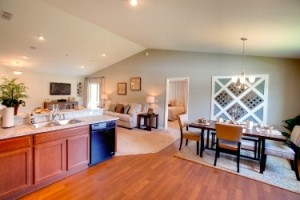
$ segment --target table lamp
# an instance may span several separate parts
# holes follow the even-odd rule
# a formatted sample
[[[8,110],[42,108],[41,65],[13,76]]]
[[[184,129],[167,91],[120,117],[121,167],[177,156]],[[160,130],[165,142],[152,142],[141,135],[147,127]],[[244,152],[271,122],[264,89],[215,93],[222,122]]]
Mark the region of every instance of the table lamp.
[[[108,94],[104,93],[100,95],[102,96],[100,97],[102,101],[103,99],[103,107],[105,107],[105,100],[109,99],[108,98]]]
[[[146,102],[149,103],[148,114],[153,114],[153,109],[151,108],[151,104],[155,103],[155,97],[153,96],[147,96],[146,98]]]

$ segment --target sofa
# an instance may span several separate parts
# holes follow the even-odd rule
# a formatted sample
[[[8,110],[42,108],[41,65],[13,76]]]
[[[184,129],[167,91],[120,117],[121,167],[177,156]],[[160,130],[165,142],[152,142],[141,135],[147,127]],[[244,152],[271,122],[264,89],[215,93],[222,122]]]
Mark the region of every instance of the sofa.
[[[130,129],[137,127],[137,117],[139,113],[143,113],[147,110],[146,106],[138,103],[109,103],[109,105],[105,106],[105,108],[103,112],[104,115],[107,115],[119,118],[117,121],[117,125],[123,127]]]

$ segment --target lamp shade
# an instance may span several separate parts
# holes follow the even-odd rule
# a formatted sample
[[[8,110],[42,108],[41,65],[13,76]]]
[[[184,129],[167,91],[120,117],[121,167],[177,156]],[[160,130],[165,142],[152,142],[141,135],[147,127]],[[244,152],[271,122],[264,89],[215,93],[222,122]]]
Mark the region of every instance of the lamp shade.
[[[154,103],[155,103],[155,97],[153,96],[147,96],[146,98],[146,102],[151,104]]]
[[[106,93],[102,94],[101,95],[101,99],[106,100],[108,99],[108,94],[104,94]]]

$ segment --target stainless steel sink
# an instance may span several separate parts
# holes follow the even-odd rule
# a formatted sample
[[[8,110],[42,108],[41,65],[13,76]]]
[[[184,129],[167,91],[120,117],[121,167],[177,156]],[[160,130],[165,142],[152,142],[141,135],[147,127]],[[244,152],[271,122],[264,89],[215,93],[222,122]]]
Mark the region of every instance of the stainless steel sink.
[[[32,123],[31,128],[37,129],[42,128],[46,128],[59,126],[71,124],[74,124],[82,122],[83,121],[75,119],[72,119],[68,120],[59,120],[48,122],[44,122],[33,124]]]
[[[47,127],[51,127],[60,126],[60,124],[56,122],[43,122],[39,123],[33,124],[30,126],[35,129],[37,129]]]
[[[73,124],[83,122],[80,120],[76,119],[72,119],[71,120],[70,119],[68,123],[70,124]]]

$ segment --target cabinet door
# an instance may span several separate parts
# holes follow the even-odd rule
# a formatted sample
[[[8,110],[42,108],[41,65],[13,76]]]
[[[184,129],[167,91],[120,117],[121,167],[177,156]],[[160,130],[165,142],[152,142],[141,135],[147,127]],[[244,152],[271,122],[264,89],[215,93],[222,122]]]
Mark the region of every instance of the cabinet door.
[[[0,197],[3,195],[10,194],[19,191],[28,187],[33,184],[32,183],[32,148],[28,148],[24,149],[21,149],[0,154]]]
[[[59,139],[61,140],[57,140],[40,144],[34,146],[34,180],[35,184],[46,181],[50,181],[58,178],[63,175],[66,171],[66,140],[64,139]]]
[[[67,170],[70,171],[75,170],[75,171],[79,168],[81,168],[85,166],[87,167],[89,162],[89,134],[83,134],[85,135],[80,135],[72,137],[67,139]]]
[[[23,136],[25,137],[20,137],[12,139],[2,140],[0,142],[0,199],[8,195],[15,193],[24,189],[32,185],[32,136]]]

